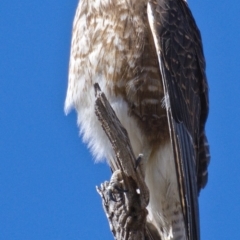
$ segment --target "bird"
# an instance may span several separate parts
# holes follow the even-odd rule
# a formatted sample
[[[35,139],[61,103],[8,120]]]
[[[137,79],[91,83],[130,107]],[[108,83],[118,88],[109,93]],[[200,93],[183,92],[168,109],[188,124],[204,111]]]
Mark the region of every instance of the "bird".
[[[147,221],[155,227],[162,240],[199,240],[200,236],[198,196],[201,190],[206,185],[208,178],[208,166],[210,159],[209,146],[205,131],[205,126],[209,109],[208,84],[206,74],[206,67],[202,43],[201,35],[187,2],[183,0],[81,0],[78,4],[73,24],[69,69],[68,85],[64,108],[66,115],[73,107],[77,113],[77,121],[83,141],[87,144],[97,162],[105,159],[109,163],[114,163],[114,152],[94,112],[95,95],[93,85],[98,83],[128,134],[136,158],[141,152],[144,169],[145,181],[150,193]]]

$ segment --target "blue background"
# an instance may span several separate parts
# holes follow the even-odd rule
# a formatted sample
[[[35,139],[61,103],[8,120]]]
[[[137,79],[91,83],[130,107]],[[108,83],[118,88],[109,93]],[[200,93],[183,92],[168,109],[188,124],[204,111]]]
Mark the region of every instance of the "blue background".
[[[49,0],[33,1],[34,0],[16,1],[1,0],[0,5],[0,240],[39,240],[113,239],[101,206],[101,201],[94,187],[110,177],[110,172],[106,164],[95,164],[85,145],[81,144],[76,123],[76,115],[73,111],[67,118],[63,112],[63,106],[67,84],[68,67],[72,22],[77,4],[77,0],[70,1],[64,0],[53,1]],[[240,176],[239,145],[240,63],[240,22],[239,18],[240,4],[238,0],[228,1],[191,0],[189,3],[202,34],[205,54],[207,62],[207,73],[210,89],[210,113],[207,126],[207,132],[210,143],[212,156],[209,168],[209,183],[201,193],[200,199],[201,231],[202,239],[211,240],[240,239]]]

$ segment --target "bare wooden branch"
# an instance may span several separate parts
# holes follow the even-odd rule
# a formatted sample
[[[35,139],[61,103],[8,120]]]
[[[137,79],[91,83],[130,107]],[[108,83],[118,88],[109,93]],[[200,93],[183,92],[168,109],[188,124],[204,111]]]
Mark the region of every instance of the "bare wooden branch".
[[[96,97],[95,106],[95,112],[102,126],[112,145],[115,155],[115,161],[110,163],[113,174],[110,181],[102,184],[97,190],[102,199],[104,210],[109,221],[110,227],[115,239],[120,240],[141,240],[152,239],[148,233],[148,228],[146,228],[146,218],[147,212],[146,208],[149,200],[149,191],[144,181],[144,177],[140,167],[136,168],[136,162],[128,136],[127,131],[123,128],[114,111],[107,100],[105,94],[100,89],[99,84],[94,84]]]

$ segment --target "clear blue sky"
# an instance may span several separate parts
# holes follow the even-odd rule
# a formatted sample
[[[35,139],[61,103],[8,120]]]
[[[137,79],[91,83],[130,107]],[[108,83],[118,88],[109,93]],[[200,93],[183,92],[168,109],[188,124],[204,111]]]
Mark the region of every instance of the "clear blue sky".
[[[1,0],[0,5],[0,167],[0,240],[52,240],[113,239],[101,206],[100,198],[95,190],[95,185],[109,179],[110,172],[106,164],[94,164],[91,156],[79,137],[76,122],[76,115],[73,111],[67,118],[63,112],[63,106],[67,84],[68,64],[72,22],[77,4],[77,0],[39,1],[27,0],[23,1],[9,0]],[[200,195],[201,234],[203,240],[215,240],[240,239],[240,150],[239,135],[240,123],[240,22],[239,18],[240,6],[239,0],[191,0],[190,5],[202,34],[205,54],[207,62],[207,72],[210,88],[210,112],[207,128],[211,149],[211,163],[209,167],[209,183]]]

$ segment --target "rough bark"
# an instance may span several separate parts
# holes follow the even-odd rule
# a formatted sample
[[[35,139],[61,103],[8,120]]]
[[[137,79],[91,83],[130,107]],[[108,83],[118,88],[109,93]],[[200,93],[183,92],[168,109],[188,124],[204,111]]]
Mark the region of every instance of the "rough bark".
[[[160,239],[157,235],[157,237],[152,236],[156,230],[151,228],[153,227],[146,223],[147,210],[146,209],[149,199],[149,192],[144,180],[143,173],[140,166],[136,167],[136,161],[128,136],[127,131],[123,128],[114,111],[110,105],[105,95],[101,90],[98,84],[94,84],[96,98],[95,105],[95,112],[102,126],[112,145],[115,155],[115,161],[110,163],[113,174],[109,182],[102,183],[100,187],[96,188],[102,199],[103,207],[109,222],[110,228],[116,240],[135,240]]]

